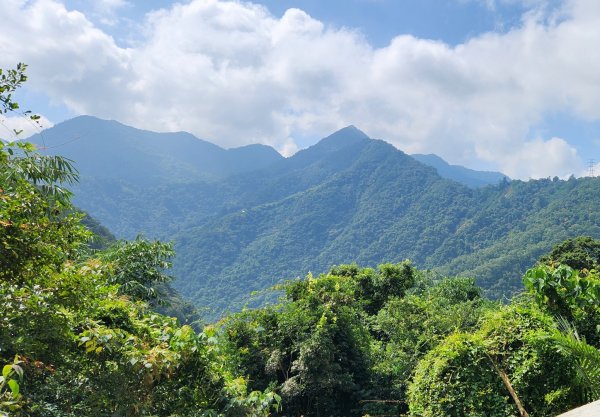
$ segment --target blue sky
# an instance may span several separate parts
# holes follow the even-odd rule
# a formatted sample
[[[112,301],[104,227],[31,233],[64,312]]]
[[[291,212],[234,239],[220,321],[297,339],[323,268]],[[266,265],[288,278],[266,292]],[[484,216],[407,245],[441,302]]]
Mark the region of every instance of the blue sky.
[[[452,45],[461,43],[476,35],[491,31],[505,31],[520,24],[523,13],[527,12],[535,2],[519,1],[450,0],[316,0],[270,0],[253,2],[265,6],[274,15],[280,18],[289,8],[299,8],[318,20],[335,27],[344,27],[361,31],[373,46],[378,47],[387,45],[391,39],[400,34],[410,34],[416,37],[440,40]],[[64,3],[70,8],[83,11],[97,24],[104,27],[121,41],[126,41],[133,34],[127,30],[127,19],[141,23],[146,13],[154,10],[171,7],[174,1],[164,0],[153,0],[122,2],[115,1],[106,3],[116,5],[114,16],[122,20],[119,25],[103,25],[101,20],[107,16],[101,13],[102,8],[94,7],[95,2],[88,0],[69,0]],[[559,1],[547,2],[546,7],[552,8],[560,5]]]
[[[291,7],[299,7],[320,20],[339,27],[359,28],[373,46],[379,47],[387,45],[392,38],[400,34],[410,34],[416,37],[441,40],[452,45],[461,43],[473,36],[492,30],[500,30],[519,24],[524,8],[517,4],[508,5],[500,4],[492,8],[483,2],[474,1],[406,0],[350,0],[342,3],[313,0],[298,1],[278,0],[260,2],[277,15],[282,15],[284,11]]]
[[[46,117],[48,126],[79,114],[89,114],[156,131],[185,130],[227,148],[254,142],[266,143],[288,155],[345,125],[354,124],[371,136],[387,140],[408,153],[436,153],[450,162],[480,169],[498,169],[516,178],[583,175],[590,159],[600,160],[600,56],[595,52],[600,41],[600,2],[593,0],[371,0],[317,1],[270,0],[251,3],[214,0],[191,0],[178,3],[161,0],[6,0],[0,4],[0,15],[7,24],[0,35],[0,67],[7,68],[21,61],[29,64],[30,81],[17,97],[27,107]],[[3,124],[20,126],[21,121],[9,119]]]

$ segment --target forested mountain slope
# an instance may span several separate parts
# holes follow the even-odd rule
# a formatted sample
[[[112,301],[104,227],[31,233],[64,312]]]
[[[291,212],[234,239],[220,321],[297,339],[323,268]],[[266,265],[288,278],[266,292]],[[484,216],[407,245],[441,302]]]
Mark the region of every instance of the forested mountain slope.
[[[519,276],[543,253],[548,251],[552,245],[568,238],[580,235],[600,236],[600,178],[571,178],[567,181],[545,179],[525,182],[515,181],[495,187],[486,188],[477,193],[477,209],[472,217],[464,220],[458,232],[430,257],[427,266],[441,266],[440,271],[468,275],[477,278],[479,284],[488,289],[490,295],[498,296],[519,290],[521,286]]]
[[[268,147],[244,148],[235,152],[257,151],[260,156],[246,155],[255,162],[238,162],[226,172],[230,152],[180,133],[160,139],[149,131],[134,139],[126,132],[141,132],[113,122],[90,119],[96,125],[92,152],[86,148],[65,152],[71,143],[49,149],[76,159],[82,175],[75,202],[121,237],[132,237],[141,231],[150,237],[176,241],[175,286],[199,306],[213,309],[214,318],[226,309],[237,309],[249,300],[249,292],[262,290],[284,279],[322,272],[334,264],[357,262],[365,266],[411,259],[419,268],[433,268],[444,273],[472,275],[492,296],[501,297],[521,288],[520,277],[539,255],[568,237],[584,234],[600,238],[600,179],[590,178],[563,180],[507,181],[475,189],[443,177],[432,167],[423,164],[385,142],[371,139],[351,125],[286,159]],[[43,133],[46,145],[59,143],[61,137],[68,139],[67,122]],[[130,166],[112,169],[110,159],[118,151],[118,158],[133,158]],[[95,154],[105,158],[104,170],[96,170]],[[177,171],[171,176],[169,162],[182,158]],[[221,161],[218,169],[202,158]],[[199,148],[194,151],[175,151],[192,145]],[[263,292],[252,302],[259,302],[266,296]],[[78,118],[71,122],[86,122],[89,118]],[[155,183],[148,182],[157,171]]]
[[[249,293],[269,286],[283,279],[301,276],[309,271],[322,272],[333,264],[356,262],[365,265],[374,265],[383,261],[398,262],[409,258],[420,268],[433,268],[445,273],[472,276],[496,298],[521,290],[521,277],[524,271],[556,242],[581,234],[600,236],[600,179],[572,179],[568,181],[514,181],[475,190],[441,178],[433,171],[384,142],[369,140],[350,165],[316,186],[277,201],[242,209],[195,228],[190,226],[175,236],[178,259],[176,263],[177,288],[192,296],[199,305],[209,305],[217,311],[231,306],[232,302],[247,303]]]
[[[423,253],[427,253],[423,244],[438,247],[445,237],[436,230],[422,232],[422,217],[411,213],[432,211],[429,215],[438,216],[439,224],[457,224],[472,195],[472,191],[461,185],[440,178],[433,169],[421,164],[384,142],[364,139],[359,147],[352,145],[342,151],[348,154],[340,160],[347,161],[346,166],[316,185],[281,199],[242,209],[196,228],[189,228],[175,236],[178,255],[175,272],[181,278],[175,285],[187,294],[193,294],[201,305],[213,304],[217,309],[227,307],[230,302],[244,300],[250,291],[263,289],[285,278],[292,278],[310,271],[321,272],[333,263],[350,262],[376,263],[378,259],[412,258],[416,261],[422,260]],[[450,203],[431,208],[429,202],[436,199],[439,191],[450,187]],[[395,228],[413,231],[409,233],[394,233],[392,242],[385,237]],[[456,209],[449,209],[454,201],[464,204]],[[432,241],[417,242],[423,234]],[[228,296],[212,298],[215,292]]]

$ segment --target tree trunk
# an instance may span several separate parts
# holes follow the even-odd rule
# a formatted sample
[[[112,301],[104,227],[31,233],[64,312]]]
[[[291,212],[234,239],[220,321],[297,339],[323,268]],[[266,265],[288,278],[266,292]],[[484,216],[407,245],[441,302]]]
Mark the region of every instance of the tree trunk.
[[[500,369],[490,355],[486,353],[486,355],[490,361],[495,371],[497,372],[512,398],[518,409],[521,417],[529,417],[529,416],[512,385],[508,376],[502,369]]]

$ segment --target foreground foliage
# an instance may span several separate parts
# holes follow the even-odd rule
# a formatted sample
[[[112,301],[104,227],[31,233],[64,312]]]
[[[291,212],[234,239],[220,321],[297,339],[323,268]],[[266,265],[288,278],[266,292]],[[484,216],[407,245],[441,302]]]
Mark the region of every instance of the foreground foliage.
[[[173,319],[154,313],[146,302],[157,297],[155,286],[170,279],[163,273],[173,253],[170,245],[138,239],[132,242],[118,242],[105,251],[94,252],[88,244],[91,235],[81,222],[83,216],[71,206],[69,192],[62,186],[77,181],[77,174],[68,160],[57,156],[40,156],[29,144],[0,142],[0,363],[4,364],[0,386],[0,414],[15,416],[48,416],[183,415],[187,416],[240,415],[266,415],[279,398],[272,392],[248,392],[245,380],[230,373],[224,355],[210,332],[197,333],[188,326],[181,326]],[[5,108],[14,109],[10,94],[24,79],[24,67],[18,67],[0,91]]]
[[[103,415],[194,415],[266,413],[275,397],[268,393],[247,395],[245,383],[227,372],[224,359],[209,333],[196,333],[188,326],[180,327],[175,320],[153,313],[145,302],[156,297],[154,285],[169,279],[162,271],[173,253],[169,245],[138,239],[132,242],[119,242],[106,251],[93,253],[85,249],[89,234],[70,205],[67,193],[57,193],[59,179],[75,179],[72,170],[66,169],[68,175],[61,177],[60,168],[69,166],[67,161],[56,159],[49,161],[35,155],[27,145],[3,145],[0,154],[3,160],[2,191],[0,198],[0,247],[2,263],[0,270],[0,310],[3,318],[0,330],[0,357],[5,364],[17,357],[24,374],[17,397],[2,405],[18,415],[60,416]],[[9,374],[4,377],[13,394],[16,379]],[[32,175],[46,185],[42,188],[32,180]]]
[[[529,293],[515,298],[507,306],[481,299],[481,290],[470,280],[458,278],[444,279],[416,270],[406,263],[381,265],[378,270],[350,265],[335,267],[328,273],[283,285],[285,296],[282,304],[229,316],[221,325],[221,338],[240,372],[247,375],[253,389],[275,388],[282,395],[283,415],[328,416],[393,415],[430,416],[553,416],[599,397],[598,305],[600,298],[596,290],[596,271],[579,272],[567,266],[538,265],[524,277]],[[553,288],[548,297],[546,288]]]

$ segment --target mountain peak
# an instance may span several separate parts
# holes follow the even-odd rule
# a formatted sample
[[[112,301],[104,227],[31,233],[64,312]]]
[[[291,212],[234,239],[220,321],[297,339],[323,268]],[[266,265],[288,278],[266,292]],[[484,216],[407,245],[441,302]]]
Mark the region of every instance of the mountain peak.
[[[345,138],[360,139],[370,139],[364,132],[359,129],[354,125],[349,125],[335,132],[326,138],[325,139],[338,136],[341,136]]]
[[[79,115],[69,119],[61,122],[56,125],[63,125],[71,127],[81,125],[83,124],[87,126],[94,125],[123,125],[119,122],[115,120],[109,119],[103,119],[95,116],[89,115]]]
[[[343,128],[326,137],[313,146],[321,151],[327,151],[325,152],[333,151],[371,139],[366,134],[353,125],[348,126]]]

